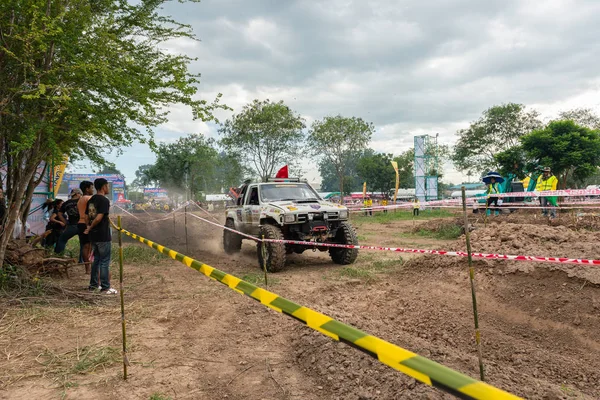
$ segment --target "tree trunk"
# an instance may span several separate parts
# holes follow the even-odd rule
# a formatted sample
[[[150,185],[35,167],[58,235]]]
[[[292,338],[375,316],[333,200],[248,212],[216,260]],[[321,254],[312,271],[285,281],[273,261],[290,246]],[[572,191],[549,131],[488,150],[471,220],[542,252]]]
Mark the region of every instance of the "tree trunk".
[[[4,268],[4,260],[8,244],[12,236],[13,231],[20,212],[23,198],[31,180],[35,173],[37,165],[33,165],[25,170],[21,180],[14,182],[13,191],[11,198],[9,202],[5,229],[1,238],[0,239],[0,268]],[[7,175],[11,173],[11,171],[7,169]]]

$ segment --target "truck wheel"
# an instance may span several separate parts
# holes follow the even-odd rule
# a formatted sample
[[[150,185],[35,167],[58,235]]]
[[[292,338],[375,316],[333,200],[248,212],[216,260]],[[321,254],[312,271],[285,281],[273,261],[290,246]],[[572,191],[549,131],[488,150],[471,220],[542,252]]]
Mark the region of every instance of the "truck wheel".
[[[257,248],[259,267],[263,270],[263,261],[266,263],[266,268],[268,272],[276,272],[280,271],[284,268],[286,261],[286,248],[284,243],[275,243],[269,242],[265,243],[266,256],[264,260],[263,257],[262,242],[257,242]],[[279,227],[272,225],[264,225],[260,227],[259,237],[267,239],[283,240],[284,239],[282,231]]]
[[[330,247],[329,252],[330,256],[334,263],[344,265],[352,264],[356,261],[358,254],[358,249],[351,249]],[[347,244],[358,245],[358,239],[354,228],[347,222],[342,222],[336,233],[334,240],[334,243],[339,244]]]
[[[228,230],[224,230],[223,237],[223,244],[225,253],[230,254],[234,254],[240,252],[242,244],[242,236]],[[231,219],[227,219],[225,226],[232,229],[235,229],[235,222]]]

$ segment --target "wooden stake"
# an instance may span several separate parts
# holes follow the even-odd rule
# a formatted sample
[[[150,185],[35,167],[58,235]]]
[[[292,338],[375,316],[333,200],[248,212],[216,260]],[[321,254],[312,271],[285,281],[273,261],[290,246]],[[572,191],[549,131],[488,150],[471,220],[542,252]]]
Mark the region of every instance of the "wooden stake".
[[[121,220],[121,216],[118,216],[118,224],[119,260],[119,283],[120,297],[121,313],[122,331],[123,355],[123,374],[124,380],[127,380],[127,367],[129,363],[127,355],[126,336],[126,326],[125,315],[124,302],[123,279],[123,253],[122,238],[121,227],[122,229]]]
[[[188,241],[188,236],[187,217],[187,204],[185,207],[184,221],[185,231],[185,237],[186,253],[189,254]]]
[[[481,381],[485,381],[484,372],[484,367],[482,358],[481,337],[479,327],[477,305],[475,284],[474,269],[472,263],[472,252],[471,248],[469,227],[466,203],[466,196],[465,187],[462,185],[462,202],[464,218],[464,225],[466,242],[468,257],[469,274],[471,289],[472,300],[476,340],[478,355],[480,377]]]
[[[265,283],[265,287],[268,287],[268,281],[266,263],[266,254],[267,254],[265,241],[264,240],[264,235],[262,235],[261,250],[262,254],[264,277]]]

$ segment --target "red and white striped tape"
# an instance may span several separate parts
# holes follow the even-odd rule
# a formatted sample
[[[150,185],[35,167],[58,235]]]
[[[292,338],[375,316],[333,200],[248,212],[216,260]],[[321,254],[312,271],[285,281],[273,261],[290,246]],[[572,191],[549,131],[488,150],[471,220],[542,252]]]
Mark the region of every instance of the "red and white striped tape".
[[[369,250],[388,251],[405,253],[428,254],[467,257],[468,253],[460,251],[432,250],[428,249],[410,249],[394,247],[370,246],[341,244],[312,242],[289,240],[261,239],[251,235],[245,234],[236,230],[208,220],[191,213],[190,215],[211,225],[230,231],[257,242],[266,242],[299,245],[310,247],[325,247]],[[472,258],[523,261],[542,262],[600,266],[600,260],[586,259],[578,259],[563,257],[549,257],[537,256],[515,255],[508,255],[488,253],[471,253]]]

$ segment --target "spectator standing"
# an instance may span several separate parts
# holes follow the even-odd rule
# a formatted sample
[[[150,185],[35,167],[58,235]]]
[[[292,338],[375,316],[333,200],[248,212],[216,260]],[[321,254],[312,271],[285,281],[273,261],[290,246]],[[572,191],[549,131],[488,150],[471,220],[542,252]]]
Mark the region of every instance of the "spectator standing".
[[[536,187],[536,191],[547,191],[551,190],[554,191],[557,189],[558,179],[552,173],[550,167],[544,167],[542,175],[538,177]],[[554,219],[556,216],[557,196],[540,196],[539,200],[542,207],[542,215],[547,216],[549,211],[550,218]],[[551,206],[548,211],[548,205]]]
[[[89,235],[84,233],[89,223],[86,212],[87,205],[94,192],[93,182],[87,181],[82,181],[80,184],[80,189],[83,194],[80,198],[77,204],[79,215],[79,220],[77,225],[80,245],[80,249],[86,273],[91,273],[91,264],[90,260],[91,256],[91,245]]]
[[[386,213],[388,212],[387,205],[388,207],[388,202],[387,197],[383,199],[381,204],[382,204],[383,208],[384,206],[383,212]]]
[[[77,225],[80,217],[77,204],[83,192],[77,188],[73,188],[70,193],[70,199],[63,203],[60,209],[60,212],[57,217],[66,225],[64,230],[58,239],[55,249],[55,253],[60,254],[64,252],[67,243],[70,239],[78,234]],[[81,251],[80,250],[79,259],[79,263],[83,262]]]
[[[420,203],[418,198],[416,197],[415,196],[413,203],[413,216],[419,216],[420,207]]]
[[[89,235],[94,256],[94,260],[91,269],[91,274],[89,290],[96,290],[100,284],[101,293],[110,294],[117,294],[116,290],[110,287],[110,270],[109,270],[111,258],[111,233],[109,219],[110,202],[106,196],[109,192],[109,188],[108,181],[103,178],[99,178],[94,181],[94,186],[96,190],[96,194],[90,198],[87,204],[87,217],[90,222],[84,233]]]

